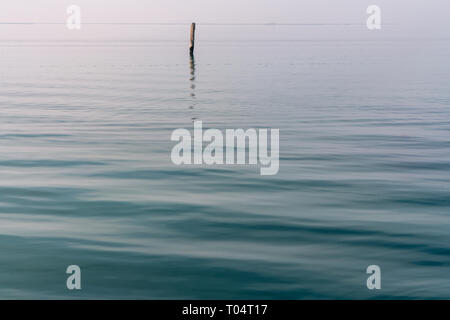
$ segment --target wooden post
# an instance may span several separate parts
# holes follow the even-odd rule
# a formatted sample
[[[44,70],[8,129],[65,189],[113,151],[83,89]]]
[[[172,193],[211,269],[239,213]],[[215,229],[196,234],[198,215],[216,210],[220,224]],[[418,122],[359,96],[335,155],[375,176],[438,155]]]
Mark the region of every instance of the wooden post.
[[[190,40],[190,55],[192,56],[194,55],[195,41],[195,35],[196,23],[192,23],[191,27]]]

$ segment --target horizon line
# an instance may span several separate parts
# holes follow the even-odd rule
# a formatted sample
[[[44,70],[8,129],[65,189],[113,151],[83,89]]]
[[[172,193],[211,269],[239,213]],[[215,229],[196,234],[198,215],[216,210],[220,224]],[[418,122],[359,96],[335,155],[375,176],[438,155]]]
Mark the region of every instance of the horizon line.
[[[275,22],[257,23],[217,23],[207,22],[203,23],[199,22],[194,22],[198,25],[225,26],[358,26],[365,25],[365,23],[279,23]],[[158,22],[154,23],[150,22],[84,22],[81,24],[88,25],[181,25],[189,25],[193,22]],[[19,21],[15,22],[0,22],[0,25],[66,25],[66,23],[60,22],[45,22],[31,21],[27,22],[23,21]],[[392,24],[382,24],[385,25],[394,25]]]

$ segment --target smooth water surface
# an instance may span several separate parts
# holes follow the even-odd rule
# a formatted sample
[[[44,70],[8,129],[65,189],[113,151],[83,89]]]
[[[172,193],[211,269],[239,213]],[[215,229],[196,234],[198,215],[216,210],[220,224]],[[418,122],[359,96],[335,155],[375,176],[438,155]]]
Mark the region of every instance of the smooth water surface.
[[[186,41],[2,41],[0,45],[0,298],[80,298],[170,299],[178,298],[223,299],[283,299],[450,298],[450,41],[437,40],[418,43],[412,40],[330,39],[282,39],[199,40],[194,61],[188,57]],[[178,128],[192,129],[193,119],[202,120],[206,128],[280,128],[280,173],[275,176],[261,176],[257,166],[174,166],[170,159],[172,131]],[[74,293],[66,289],[66,267],[73,264],[81,266],[83,290]],[[382,291],[373,292],[366,289],[366,267],[374,264],[382,268]]]

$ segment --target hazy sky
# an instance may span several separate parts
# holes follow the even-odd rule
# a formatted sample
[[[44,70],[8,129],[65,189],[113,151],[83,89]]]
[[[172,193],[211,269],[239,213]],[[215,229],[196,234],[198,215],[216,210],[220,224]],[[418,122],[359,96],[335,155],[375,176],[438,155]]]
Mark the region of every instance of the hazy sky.
[[[88,21],[112,21],[171,22],[189,22],[193,20],[201,22],[284,22],[292,23],[313,22],[358,22],[365,8],[371,4],[376,4],[382,7],[391,22],[410,21],[410,19],[422,19],[418,15],[423,14],[423,18],[435,23],[438,18],[447,21],[450,7],[449,0],[376,0],[372,1],[358,0],[232,0],[75,0],[71,1],[59,0],[16,0],[12,1],[2,1],[0,8],[0,22],[27,21],[49,21],[53,22],[65,20],[65,7],[71,4],[79,5],[83,10],[84,18]]]
[[[82,8],[82,22],[135,22],[158,23],[188,23],[194,21],[201,23],[356,23],[365,24],[367,5],[376,4],[382,8],[382,20],[384,24],[393,24],[400,25],[405,34],[423,34],[431,36],[450,36],[450,0],[444,0],[293,0],[75,0],[71,1],[61,0],[16,0],[10,1],[2,0],[0,7],[0,23],[17,22],[66,22],[66,7],[74,3]],[[23,28],[0,25],[0,40],[16,34],[31,33]],[[48,33],[48,29],[40,29],[41,34]]]

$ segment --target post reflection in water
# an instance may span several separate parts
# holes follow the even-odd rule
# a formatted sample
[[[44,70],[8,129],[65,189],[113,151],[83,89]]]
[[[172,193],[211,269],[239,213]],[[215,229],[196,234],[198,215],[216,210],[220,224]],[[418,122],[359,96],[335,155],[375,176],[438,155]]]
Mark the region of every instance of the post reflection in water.
[[[196,80],[196,66],[195,59],[193,55],[191,55],[190,58],[190,86],[191,92],[190,94],[192,99],[191,100],[191,104],[189,108],[190,109],[194,109],[196,105],[196,96],[195,92],[196,86],[195,82]],[[193,117],[192,120],[196,120],[198,118]]]

